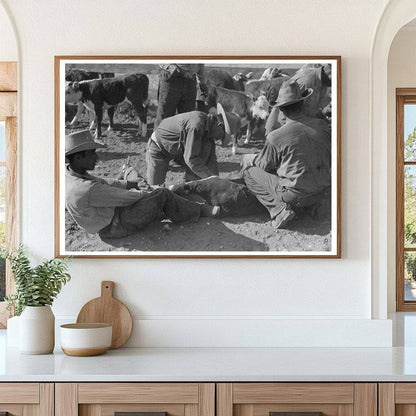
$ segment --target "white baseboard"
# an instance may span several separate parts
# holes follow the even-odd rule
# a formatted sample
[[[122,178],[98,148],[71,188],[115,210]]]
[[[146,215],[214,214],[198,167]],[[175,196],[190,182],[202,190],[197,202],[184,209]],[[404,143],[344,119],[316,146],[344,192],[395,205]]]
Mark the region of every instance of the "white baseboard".
[[[208,319],[171,319],[167,318],[152,319],[142,318],[134,320],[133,332],[129,340],[124,346],[128,347],[392,347],[392,320],[351,319]],[[57,317],[57,324],[71,322],[71,319]]]

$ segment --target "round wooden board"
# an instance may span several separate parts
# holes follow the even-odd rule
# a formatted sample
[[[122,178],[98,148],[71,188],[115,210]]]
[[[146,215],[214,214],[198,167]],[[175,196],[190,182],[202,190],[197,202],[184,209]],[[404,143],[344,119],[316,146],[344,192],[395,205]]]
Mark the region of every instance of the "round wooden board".
[[[132,330],[132,317],[127,307],[120,301],[113,297],[114,282],[108,281],[103,281],[101,284],[101,296],[90,301],[83,306],[77,317],[77,323],[107,323],[112,325],[112,337],[111,350],[121,346],[127,341],[131,334]]]

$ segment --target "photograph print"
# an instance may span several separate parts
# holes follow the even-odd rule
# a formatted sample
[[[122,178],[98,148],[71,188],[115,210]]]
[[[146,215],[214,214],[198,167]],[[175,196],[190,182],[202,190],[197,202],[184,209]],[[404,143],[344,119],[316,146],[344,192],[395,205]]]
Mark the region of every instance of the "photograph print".
[[[340,189],[341,57],[114,57],[56,56],[55,61],[56,202],[55,217],[55,256],[100,257],[333,257],[340,258]]]

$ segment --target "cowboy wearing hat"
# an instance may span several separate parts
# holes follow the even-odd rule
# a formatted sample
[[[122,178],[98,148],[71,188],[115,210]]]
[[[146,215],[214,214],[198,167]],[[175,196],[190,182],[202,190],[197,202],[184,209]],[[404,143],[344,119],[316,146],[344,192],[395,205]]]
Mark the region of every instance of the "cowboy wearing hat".
[[[153,190],[141,182],[95,177],[88,172],[94,169],[98,160],[97,150],[107,146],[94,141],[89,130],[83,130],[65,136],[65,154],[67,162],[65,191],[66,195],[65,204],[68,211],[79,226],[89,233],[99,233],[102,238],[119,238],[135,233],[153,221],[164,217],[170,219],[174,222],[184,222],[196,220],[201,216],[214,216],[219,215],[219,207],[199,204],[185,199],[164,188]]]
[[[147,169],[147,181],[152,186],[163,186],[169,165],[170,160],[180,160],[187,170],[185,180],[203,179],[212,176],[218,176],[219,172],[215,150],[215,140],[219,140],[223,146],[230,144],[232,140],[229,133],[231,129],[224,111],[220,104],[218,104],[218,115],[205,113],[198,111],[193,111],[176,115],[163,120],[154,132],[148,142],[146,155]]]
[[[254,159],[251,163],[246,163],[243,169],[243,177],[248,188],[255,194],[257,198],[269,211],[273,225],[277,228],[284,228],[295,216],[294,208],[312,206],[321,200],[323,193],[331,184],[331,133],[326,121],[306,116],[303,111],[303,101],[313,93],[312,89],[308,88],[302,93],[297,82],[289,80],[282,85],[277,98],[276,105],[286,117],[286,124],[268,134],[264,148]]]

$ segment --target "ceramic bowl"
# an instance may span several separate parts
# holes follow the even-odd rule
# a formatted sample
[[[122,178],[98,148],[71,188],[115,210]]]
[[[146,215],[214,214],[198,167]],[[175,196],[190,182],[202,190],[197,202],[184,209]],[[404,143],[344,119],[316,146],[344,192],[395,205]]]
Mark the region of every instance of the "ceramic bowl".
[[[60,326],[60,332],[61,348],[65,354],[73,356],[91,356],[103,354],[110,348],[112,339],[112,327],[110,324],[102,323],[74,323],[70,324],[65,324]]]

